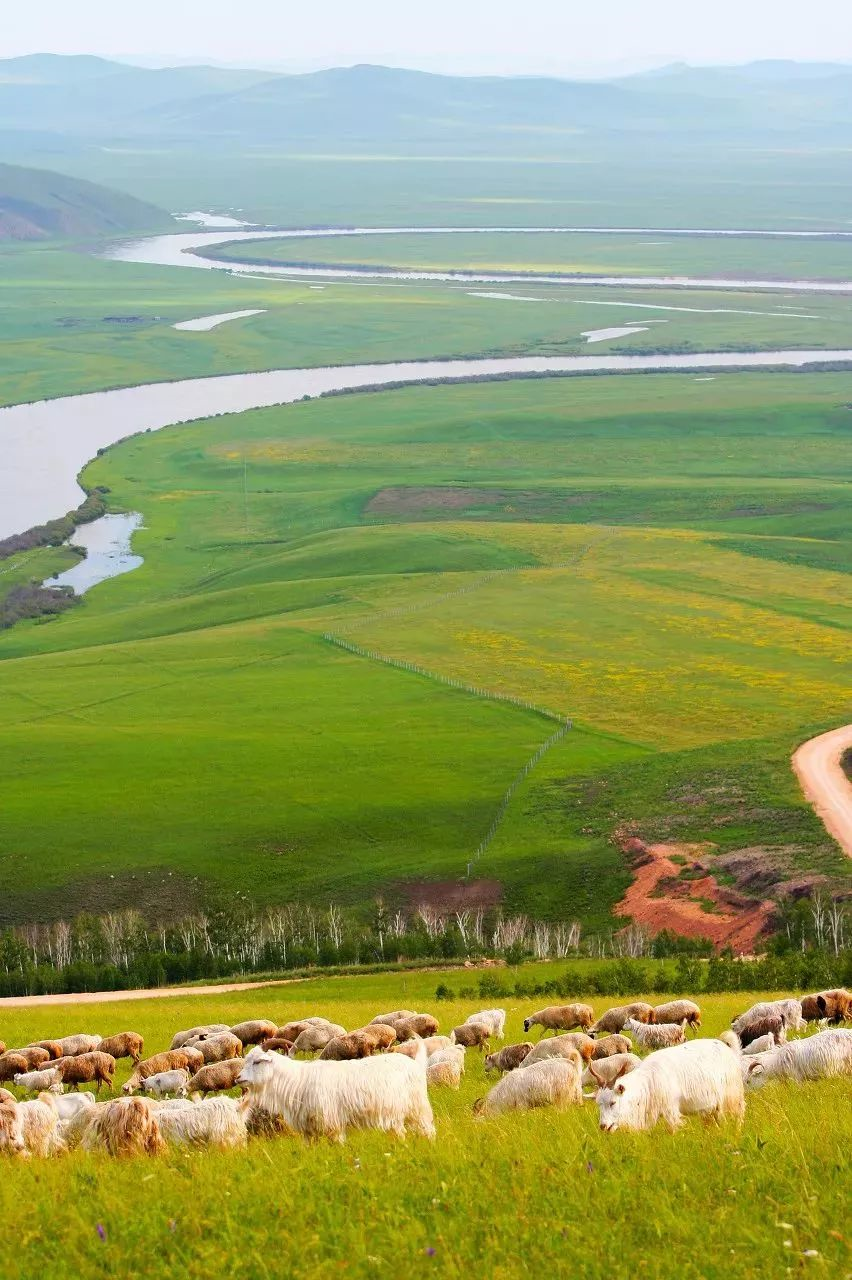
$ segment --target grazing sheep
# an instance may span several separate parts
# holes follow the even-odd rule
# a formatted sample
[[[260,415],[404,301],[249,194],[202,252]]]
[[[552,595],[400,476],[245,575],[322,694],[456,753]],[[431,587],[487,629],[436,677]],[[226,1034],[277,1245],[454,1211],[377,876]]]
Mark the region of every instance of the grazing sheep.
[[[16,1087],[35,1094],[61,1087],[59,1074],[56,1068],[52,1066],[43,1070],[17,1074],[13,1081]]]
[[[162,1153],[165,1149],[156,1114],[144,1098],[126,1097],[105,1104],[97,1108],[89,1119],[80,1139],[80,1146],[87,1151],[104,1150],[116,1157],[139,1154],[154,1155]]]
[[[180,1097],[186,1097],[188,1090],[189,1072],[184,1068],[154,1074],[141,1082],[141,1092],[145,1095],[157,1098],[164,1098],[169,1095],[174,1095]]]
[[[370,1128],[391,1132],[402,1138],[408,1130],[433,1139],[435,1128],[427,1091],[425,1049],[415,1062],[402,1055],[386,1054],[355,1062],[305,1062],[266,1053],[255,1048],[247,1055],[238,1083],[248,1089],[250,1106],[261,1114],[276,1117],[291,1131],[309,1137],[327,1136],[342,1142],[348,1130]]]
[[[170,1045],[171,1051],[183,1049],[190,1040],[196,1040],[199,1036],[231,1031],[227,1024],[209,1024],[194,1027],[190,1029],[178,1032],[174,1035]]]
[[[59,1041],[53,1040],[42,1040],[44,1041],[33,1042],[27,1047],[32,1048],[41,1048],[47,1051],[51,1060],[56,1060],[64,1056],[62,1045]]]
[[[22,1068],[18,1067],[18,1071],[27,1071],[38,1070],[44,1067],[52,1061],[51,1055],[46,1050],[36,1046],[27,1046],[22,1048],[8,1051],[0,1060],[0,1064],[9,1060],[13,1057],[17,1060],[22,1060],[26,1065]],[[5,1078],[11,1078],[7,1075],[0,1075],[0,1079]]]
[[[487,1045],[490,1037],[490,1029],[487,1025],[479,1023],[467,1023],[453,1029],[450,1036],[452,1043],[471,1048],[475,1047],[481,1050]]]
[[[524,1032],[528,1033],[532,1025],[540,1025],[542,1037],[547,1031],[570,1031],[577,1026],[585,1030],[594,1024],[594,1013],[591,1007],[586,1004],[574,1004],[548,1006],[524,1018]]]
[[[598,1089],[611,1087],[619,1077],[634,1070],[642,1064],[642,1059],[632,1052],[623,1052],[589,1063],[582,1076],[582,1084],[584,1088]],[[591,1094],[583,1096],[591,1097],[595,1095]]]
[[[155,1055],[137,1064],[131,1076],[121,1089],[126,1096],[139,1088],[145,1079],[161,1072],[185,1068],[195,1073],[205,1065],[201,1052],[190,1047],[179,1050],[169,1050]]]
[[[59,1094],[51,1093],[52,1102],[61,1123],[68,1121],[82,1112],[91,1112],[97,1105],[94,1094],[89,1091],[82,1091],[68,1094]]]
[[[346,1034],[345,1028],[324,1018],[318,1017],[310,1017],[297,1021],[290,1022],[276,1029],[276,1036],[295,1041],[301,1033],[311,1028],[315,1028],[319,1030],[325,1030],[328,1034],[326,1041],[338,1035]]]
[[[389,1013],[378,1015],[371,1020],[370,1025],[381,1024],[392,1025],[396,1022],[417,1016],[416,1012],[412,1010],[398,1010]]]
[[[370,1034],[366,1030],[354,1031],[343,1036],[337,1037],[329,1042],[320,1054],[320,1060],[340,1062],[366,1058],[371,1056],[380,1048],[380,1040],[376,1035]],[[370,1028],[371,1032],[379,1028]]]
[[[613,1034],[594,1041],[594,1048],[592,1056],[595,1061],[623,1054],[631,1054],[633,1046],[631,1040],[623,1034]]]
[[[222,1149],[246,1146],[248,1134],[245,1116],[237,1099],[225,1097],[207,1099],[187,1107],[163,1109],[156,1112],[157,1120],[162,1137],[168,1142],[183,1146],[210,1146]]]
[[[635,1002],[627,1005],[614,1007],[605,1012],[589,1030],[590,1035],[619,1033],[623,1030],[625,1022],[631,1017],[640,1022],[648,1025],[654,1021],[654,1010],[652,1006],[643,1002]]]
[[[58,1114],[51,1095],[45,1093],[42,1098],[19,1103],[17,1109],[21,1134],[26,1152],[37,1157],[47,1157],[63,1147]]]
[[[204,1064],[215,1063],[242,1056],[243,1046],[241,1041],[229,1031],[222,1033],[214,1033],[208,1037],[188,1042],[184,1047],[184,1052],[195,1048],[200,1052]]]
[[[759,1019],[771,1016],[778,1016],[782,1018],[787,1029],[793,1031],[806,1029],[807,1024],[802,1015],[802,1002],[794,998],[788,998],[775,1001],[758,1003],[732,1021],[732,1029],[741,1036],[744,1029]]]
[[[294,1042],[278,1036],[273,1036],[261,1042],[261,1047],[266,1051],[275,1051],[290,1054],[294,1047]]]
[[[59,1081],[63,1084],[71,1085],[75,1090],[83,1083],[95,1083],[97,1094],[103,1084],[112,1087],[115,1068],[115,1060],[107,1054],[97,1051],[60,1059],[53,1068],[58,1074]]]
[[[540,1061],[559,1057],[570,1059],[572,1054],[577,1053],[585,1063],[593,1058],[595,1042],[588,1036],[583,1033],[564,1033],[548,1039],[539,1040],[520,1065],[520,1069],[526,1070]]]
[[[204,1066],[189,1080],[187,1088],[190,1095],[199,1094],[205,1097],[208,1093],[226,1091],[235,1087],[242,1068],[242,1059],[233,1059],[223,1062]]]
[[[719,1120],[728,1115],[741,1121],[746,1107],[739,1057],[720,1040],[695,1040],[653,1053],[631,1072],[624,1071],[611,1086],[600,1090],[597,1096],[601,1129],[610,1132],[620,1129],[641,1130],[651,1128],[661,1119],[673,1133],[682,1123],[687,1114],[704,1114]]]
[[[100,1035],[76,1034],[57,1039],[57,1043],[62,1047],[62,1056],[73,1057],[96,1051],[100,1045],[101,1039]]]
[[[682,1044],[685,1039],[684,1027],[681,1023],[655,1024],[644,1024],[631,1017],[627,1019],[624,1025],[624,1029],[635,1041],[639,1047],[648,1050],[659,1050]]]
[[[0,1081],[13,1082],[15,1074],[27,1073],[30,1069],[30,1065],[26,1057],[14,1051],[6,1051],[0,1058]]]
[[[852,1020],[852,993],[842,988],[823,991],[803,997],[801,1001],[803,1018],[807,1021],[818,1021],[825,1020],[832,1024]]]
[[[746,1084],[751,1088],[759,1088],[769,1079],[791,1080],[797,1083],[852,1074],[852,1030],[840,1029],[828,1029],[809,1038],[782,1045],[748,1059],[743,1059],[742,1068]]]
[[[381,1051],[389,1049],[396,1041],[396,1034],[393,1028],[383,1024],[371,1024],[352,1033],[364,1036],[374,1045],[374,1051]],[[415,1040],[420,1039],[416,1036]]]
[[[506,1011],[502,1009],[487,1009],[471,1015],[464,1022],[469,1023],[481,1023],[490,1027],[492,1036],[501,1040],[505,1038],[505,1029]]]
[[[107,1053],[116,1060],[128,1058],[136,1064],[141,1060],[144,1049],[144,1039],[140,1034],[130,1031],[125,1031],[103,1039],[98,1046],[99,1051]]]
[[[773,1014],[756,1018],[741,1028],[738,1033],[742,1049],[745,1050],[747,1046],[766,1035],[771,1035],[777,1045],[786,1042],[786,1024],[784,1018],[777,1014]]]
[[[766,1034],[749,1043],[746,1047],[741,1049],[744,1056],[751,1056],[769,1051],[776,1046],[774,1036],[770,1034]]]
[[[14,1099],[8,1100],[0,1100],[0,1152],[27,1158],[29,1154],[25,1148],[22,1130],[22,1119],[19,1113],[19,1106]]]
[[[453,1042],[450,1036],[442,1035],[427,1036],[423,1040],[426,1050],[428,1056],[439,1050],[445,1048],[449,1048],[453,1046]]]
[[[453,1056],[445,1049],[428,1058],[426,1072],[427,1084],[458,1089],[464,1069],[463,1057]]]
[[[533,1047],[528,1041],[506,1046],[497,1052],[486,1056],[484,1064],[486,1072],[495,1071],[503,1073],[517,1069],[529,1054]]]
[[[439,1025],[438,1020],[431,1015],[425,1014],[418,1014],[406,1019],[401,1019],[392,1024],[375,1024],[380,1025],[391,1025],[398,1041],[403,1042],[415,1037],[425,1038],[438,1032]]]
[[[293,1047],[288,1055],[292,1057],[299,1053],[318,1053],[333,1041],[347,1034],[344,1030],[339,1031],[329,1028],[314,1026],[308,1026],[298,1033],[293,1043]]]
[[[241,1041],[243,1046],[250,1046],[259,1044],[263,1041],[275,1036],[277,1032],[277,1027],[275,1023],[267,1019],[257,1019],[245,1021],[229,1028],[232,1034]]]
[[[425,1047],[425,1041],[418,1037],[416,1037],[401,1044],[397,1043],[390,1047],[390,1052],[403,1055],[415,1060],[421,1052],[421,1047]]]
[[[654,1007],[654,1022],[658,1024],[676,1023],[687,1024],[692,1030],[701,1027],[701,1011],[699,1005],[689,999],[678,999]]]
[[[514,1110],[523,1110],[546,1106],[560,1107],[582,1103],[581,1080],[582,1062],[578,1053],[573,1050],[570,1057],[559,1057],[537,1062],[528,1068],[511,1072],[503,1076],[485,1097],[478,1099],[474,1106],[475,1114],[488,1117]]]

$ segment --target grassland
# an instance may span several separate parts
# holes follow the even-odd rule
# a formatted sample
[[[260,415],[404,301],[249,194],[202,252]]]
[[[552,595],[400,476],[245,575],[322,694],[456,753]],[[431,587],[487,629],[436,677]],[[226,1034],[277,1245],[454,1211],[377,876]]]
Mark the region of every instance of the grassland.
[[[674,375],[422,388],[325,400],[191,424],[126,442],[92,463],[85,481],[109,487],[112,508],[141,510],[147,527],[134,540],[145,567],[94,590],[83,607],[49,625],[22,624],[0,637],[0,763],[4,777],[6,919],[60,914],[77,904],[107,908],[155,891],[186,910],[212,882],[267,902],[306,898],[362,904],[378,892],[402,901],[412,880],[458,878],[488,827],[506,787],[553,728],[538,715],[333,647],[323,633],[345,634],[364,648],[495,694],[510,694],[573,718],[574,728],[525,781],[477,873],[500,883],[507,906],[605,927],[629,875],[611,835],[624,822],[668,831],[679,792],[694,795],[680,817],[680,839],[709,841],[719,850],[771,845],[782,877],[807,871],[842,876],[846,864],[801,799],[786,761],[795,743],[846,714],[848,678],[849,486],[840,461],[849,430],[848,375],[722,375],[710,383]],[[601,805],[601,791],[618,779],[619,805]]]
[[[849,1121],[846,1080],[824,1081],[800,1087],[770,1086],[750,1097],[744,1127],[707,1128],[693,1120],[678,1134],[601,1134],[592,1103],[561,1113],[544,1110],[482,1123],[473,1117],[470,1104],[487,1090],[481,1058],[471,1050],[461,1090],[432,1092],[439,1138],[434,1145],[411,1139],[403,1145],[375,1133],[354,1134],[343,1148],[286,1139],[253,1140],[245,1153],[176,1153],[154,1160],[113,1161],[79,1152],[51,1162],[6,1163],[0,1183],[0,1218],[21,1275],[49,1272],[58,1276],[125,1272],[158,1278],[179,1271],[193,1278],[236,1268],[274,1277],[284,1264],[293,1276],[369,1275],[405,1263],[446,1276],[468,1276],[487,1259],[488,1273],[506,1280],[532,1271],[602,1280],[629,1266],[641,1276],[711,1280],[747,1280],[807,1271],[843,1275],[850,1265],[847,1217]],[[213,1019],[231,1023],[260,1014],[281,1021],[317,1011],[351,1026],[399,1004],[436,1009],[444,1029],[483,1005],[473,997],[435,1005],[436,974],[325,980],[219,997],[184,997],[115,1004],[3,1011],[0,1034],[11,1042],[88,1028],[106,1033],[131,1026],[144,1034],[151,1052],[167,1045],[175,1029]],[[704,996],[704,1035],[717,1035],[752,996]],[[508,1000],[507,1042],[521,1039],[521,1020],[531,1001]],[[122,1062],[115,1080],[119,1087],[130,1067]],[[525,981],[540,969],[529,965],[521,971]]]
[[[534,235],[510,232],[503,234],[474,233],[348,236],[327,239],[288,237],[282,240],[246,241],[216,249],[211,255],[225,261],[379,267],[406,270],[585,274],[589,275],[666,276],[676,275],[731,278],[839,280],[850,279],[849,241],[799,241],[763,239],[695,239],[624,233],[618,235],[554,233]]]

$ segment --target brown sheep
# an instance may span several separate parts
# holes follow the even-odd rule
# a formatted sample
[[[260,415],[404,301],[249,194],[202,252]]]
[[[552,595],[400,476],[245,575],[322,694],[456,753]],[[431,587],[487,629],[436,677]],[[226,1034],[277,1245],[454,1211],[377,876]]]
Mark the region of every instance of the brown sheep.
[[[402,1009],[379,1015],[371,1019],[370,1025],[375,1025],[379,1024],[392,1025],[396,1022],[418,1016],[415,1011]]]
[[[0,1040],[0,1057],[7,1052],[7,1047],[6,1043]]]
[[[320,1060],[341,1061],[347,1061],[372,1056],[378,1047],[376,1039],[362,1031],[356,1031],[333,1039],[327,1044],[320,1054]]]
[[[43,1040],[45,1041],[33,1042],[29,1047],[41,1048],[49,1053],[51,1060],[56,1060],[64,1056],[62,1044],[54,1040]]]
[[[306,1026],[296,1037],[289,1055],[293,1057],[300,1053],[317,1053],[322,1050],[332,1041],[341,1035],[345,1035],[346,1031],[338,1031],[316,1026]]]
[[[171,1070],[186,1069],[193,1073],[198,1071],[205,1065],[203,1056],[199,1050],[191,1048],[184,1048],[179,1050],[168,1050],[152,1056],[135,1065],[132,1075],[122,1087],[122,1092],[127,1095],[140,1086],[142,1081],[152,1075]]]
[[[102,1040],[98,1047],[99,1051],[108,1054],[116,1060],[129,1058],[136,1064],[141,1060],[144,1048],[144,1041],[141,1035],[131,1031],[116,1034]]]
[[[263,1041],[276,1036],[277,1032],[276,1024],[267,1019],[256,1019],[240,1023],[230,1028],[231,1034],[237,1037],[241,1042],[243,1046],[258,1045]]]
[[[226,1091],[236,1086],[237,1079],[243,1068],[242,1059],[236,1058],[204,1066],[188,1081],[187,1090],[190,1095],[198,1093],[204,1096],[212,1092]]]
[[[632,1041],[625,1034],[613,1034],[594,1041],[594,1051],[592,1057],[595,1061],[602,1060],[615,1055],[632,1053],[633,1049]]]
[[[0,1081],[7,1081],[12,1082],[16,1074],[23,1074],[30,1070],[27,1058],[14,1051],[6,1051],[0,1058]]]
[[[109,1055],[100,1051],[95,1051],[72,1057],[63,1057],[54,1064],[60,1083],[71,1085],[76,1090],[81,1083],[96,1083],[96,1092],[99,1093],[102,1084],[112,1087],[116,1061]]]
[[[400,1019],[393,1023],[373,1024],[374,1025],[391,1025],[395,1033],[397,1040],[401,1043],[416,1037],[424,1038],[435,1035],[439,1028],[438,1020],[431,1015],[425,1014],[416,1014],[409,1018]]]
[[[586,1031],[594,1023],[594,1012],[588,1004],[575,1003],[561,1006],[552,1005],[528,1016],[524,1021],[524,1032],[527,1033],[533,1025],[539,1025],[542,1029],[540,1034],[544,1035],[547,1031],[569,1031],[578,1026]]]
[[[37,1046],[28,1046],[10,1051],[3,1057],[7,1058],[13,1054],[18,1058],[24,1059],[27,1063],[25,1070],[38,1070],[44,1067],[52,1061],[51,1055],[47,1050]]]
[[[453,1029],[451,1033],[451,1039],[453,1043],[468,1048],[476,1047],[482,1051],[486,1046],[490,1047],[489,1043],[490,1035],[490,1028],[483,1023],[467,1023]]]
[[[312,1017],[290,1022],[276,1029],[275,1036],[295,1041],[299,1035],[309,1029],[325,1030],[331,1037],[345,1034],[345,1028],[322,1017]]]
[[[195,1040],[201,1036],[230,1031],[230,1027],[226,1024],[206,1024],[176,1032],[168,1048],[173,1051],[183,1049],[191,1040]]]
[[[585,1064],[591,1061],[594,1053],[595,1041],[588,1035],[576,1032],[563,1034],[547,1039],[540,1039],[521,1064],[521,1068],[525,1068],[537,1062],[552,1057],[570,1058],[572,1054],[579,1055]]]
[[[521,1065],[532,1050],[533,1044],[526,1042],[505,1046],[495,1053],[486,1056],[484,1064],[486,1072],[494,1070],[502,1073],[514,1070]]]
[[[290,1055],[294,1046],[294,1042],[278,1036],[273,1036],[261,1042],[261,1048],[265,1051],[276,1051]]]
[[[184,1046],[184,1051],[191,1049],[196,1049],[201,1053],[204,1065],[240,1057],[243,1050],[242,1042],[230,1032],[224,1032],[211,1035],[196,1042],[191,1042]]]
[[[371,1024],[365,1027],[357,1029],[358,1034],[366,1035],[374,1044],[376,1051],[386,1050],[395,1044],[397,1037],[393,1028],[384,1024]],[[417,1037],[412,1043],[417,1043]]]
[[[786,1024],[785,1019],[778,1015],[768,1015],[768,1016],[755,1019],[739,1031],[739,1039],[743,1050],[754,1041],[765,1035],[771,1035],[777,1046],[786,1042]]]
[[[651,1024],[654,1020],[654,1008],[649,1004],[642,1002],[634,1002],[627,1005],[614,1007],[604,1013],[589,1030],[589,1035],[620,1033],[623,1029],[624,1025],[628,1018],[633,1018],[640,1023]]]
[[[831,1025],[852,1020],[852,993],[845,989],[832,989],[802,997],[802,1017],[808,1021],[827,1020]]]
[[[112,1156],[120,1156],[141,1154],[154,1155],[162,1153],[166,1148],[154,1113],[146,1100],[139,1098],[123,1098],[111,1102],[96,1110],[88,1122],[82,1137],[81,1148],[90,1151],[104,1149]]]
[[[701,1026],[701,1011],[699,1006],[693,1001],[686,999],[678,999],[654,1007],[654,1016],[653,1021],[658,1024],[679,1023],[688,1025],[691,1029],[695,1030]]]

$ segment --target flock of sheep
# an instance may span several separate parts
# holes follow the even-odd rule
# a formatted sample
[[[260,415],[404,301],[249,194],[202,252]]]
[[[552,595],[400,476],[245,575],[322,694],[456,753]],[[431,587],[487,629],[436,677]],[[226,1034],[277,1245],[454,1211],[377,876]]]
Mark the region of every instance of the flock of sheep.
[[[196,1027],[176,1033],[169,1049],[144,1059],[143,1037],[130,1031],[103,1038],[80,1034],[9,1050],[0,1041],[0,1080],[33,1097],[24,1101],[0,1087],[0,1151],[23,1156],[47,1156],[78,1147],[117,1155],[162,1152],[167,1145],[241,1147],[253,1133],[279,1133],[344,1140],[348,1130],[374,1128],[404,1137],[408,1131],[433,1139],[435,1131],[429,1087],[459,1088],[467,1049],[490,1050],[492,1040],[504,1040],[505,1010],[491,1009],[478,1012],[443,1036],[433,1016],[403,1009],[379,1015],[368,1025],[351,1032],[321,1016],[309,1017],[279,1027],[267,1019]],[[640,1001],[610,1009],[597,1020],[590,1006],[579,1003],[547,1007],[524,1018],[524,1032],[539,1026],[539,1039],[505,1046],[483,1058],[486,1071],[502,1077],[473,1107],[483,1117],[541,1106],[563,1107],[595,1099],[602,1130],[647,1129],[661,1121],[674,1131],[690,1113],[718,1120],[745,1114],[745,1090],[773,1078],[796,1081],[852,1074],[852,1032],[837,1025],[852,1020],[852,993],[839,989],[754,1005],[717,1039],[686,1038],[701,1027],[701,1008],[689,999],[655,1006]],[[102,1085],[112,1088],[117,1059],[131,1059],[134,1068],[118,1099],[97,1101]],[[822,1025],[817,1035],[789,1040],[788,1034],[805,1030],[811,1021]],[[223,1096],[238,1087],[242,1097]]]

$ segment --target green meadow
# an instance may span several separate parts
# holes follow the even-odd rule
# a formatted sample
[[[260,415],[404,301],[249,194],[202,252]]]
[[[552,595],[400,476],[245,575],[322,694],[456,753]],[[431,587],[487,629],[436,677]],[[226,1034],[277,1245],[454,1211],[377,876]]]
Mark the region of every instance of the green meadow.
[[[593,1102],[561,1112],[547,1109],[478,1121],[471,1106],[490,1086],[479,1053],[470,1049],[460,1090],[431,1090],[438,1134],[434,1145],[411,1137],[404,1144],[377,1133],[352,1134],[344,1147],[292,1139],[252,1139],[245,1152],[174,1151],[160,1158],[117,1161],[79,1151],[47,1161],[5,1162],[0,1185],[0,1213],[20,1274],[116,1274],[208,1276],[212,1268],[297,1277],[366,1276],[404,1264],[443,1276],[467,1276],[487,1259],[488,1273],[506,1280],[536,1270],[604,1279],[628,1266],[642,1276],[716,1280],[743,1280],[807,1272],[844,1275],[850,1263],[847,1218],[849,1125],[845,1080],[770,1086],[749,1096],[744,1126],[707,1127],[693,1118],[677,1133],[602,1134]],[[315,980],[250,992],[4,1011],[0,1033],[10,1043],[82,1029],[110,1033],[130,1026],[146,1035],[146,1053],[165,1048],[176,1030],[205,1021],[267,1016],[278,1022],[319,1012],[351,1027],[399,1004],[435,1010],[444,1032],[484,1004],[472,994],[438,1005],[433,996],[438,979],[475,986],[477,974],[426,974]],[[703,996],[703,1035],[718,1035],[736,1013],[764,995]],[[543,1001],[509,998],[506,1043],[522,1039],[522,1017]],[[523,979],[551,977],[559,966],[527,966]],[[116,1073],[117,1090],[130,1072],[124,1061]]]
[[[245,894],[258,903],[307,900],[364,906],[377,894],[405,903],[413,882],[463,878],[511,783],[556,726],[507,696],[572,720],[574,726],[523,781],[474,875],[498,882],[506,907],[604,929],[630,878],[612,834],[627,822],[648,837],[706,841],[718,852],[768,847],[781,878],[813,870],[840,879],[847,866],[798,792],[788,758],[797,741],[840,722],[848,707],[849,545],[849,374],[752,374],[559,379],[427,387],[332,398],[194,423],[131,439],[92,462],[84,482],[108,487],[112,510],[141,510],[146,524],[133,540],[144,567],[93,590],[79,607],[53,622],[20,624],[0,636],[0,763],[4,778],[4,910],[9,921],[138,902],[174,912],[195,907],[209,884]],[[328,633],[370,652],[368,657],[328,641]]]

